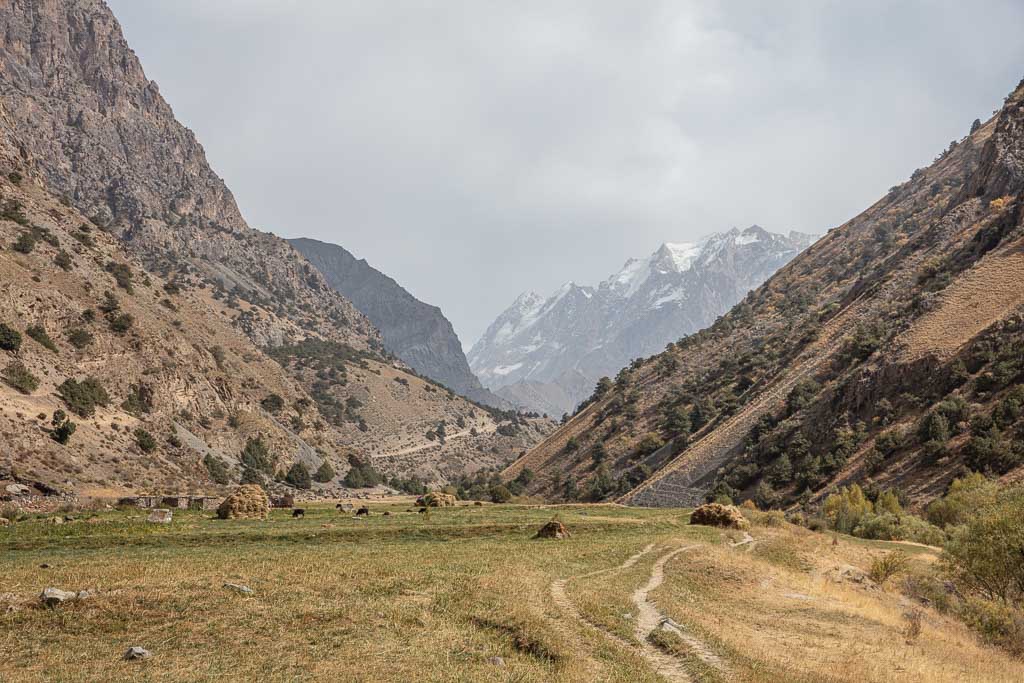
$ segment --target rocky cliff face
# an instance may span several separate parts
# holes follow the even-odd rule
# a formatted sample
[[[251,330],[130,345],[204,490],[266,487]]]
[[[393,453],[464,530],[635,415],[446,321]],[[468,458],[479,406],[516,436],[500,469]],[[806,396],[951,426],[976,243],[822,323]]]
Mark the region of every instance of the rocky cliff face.
[[[666,344],[707,326],[811,243],[811,237],[794,232],[785,237],[754,226],[742,231],[735,229],[698,243],[664,244],[647,259],[630,259],[621,270],[595,288],[568,283],[548,299],[532,293],[522,295],[490,327],[469,353],[470,365],[484,384],[507,398],[546,395],[544,402],[526,405],[538,410],[559,409],[558,414],[570,411],[590,393],[599,377],[613,375],[634,359],[660,352]]]
[[[211,169],[195,136],[179,123],[123,37],[118,22],[102,0],[10,0],[0,4],[0,107],[4,124],[16,139],[20,154],[42,175],[45,185],[99,225],[119,236],[151,269],[181,281],[210,284],[241,299],[259,305],[263,313],[243,321],[243,330],[261,345],[283,343],[309,331],[362,348],[379,347],[380,339],[373,327],[347,300],[335,293],[309,264],[283,240],[248,228],[224,182]]]
[[[268,447],[258,459],[259,477],[281,476],[296,461],[314,470],[327,461],[339,476],[314,488],[335,493],[351,454],[370,459],[384,472],[405,476],[414,472],[439,485],[454,473],[505,464],[548,431],[548,424],[485,410],[408,372],[405,364],[384,356],[380,333],[286,241],[248,228],[223,182],[210,169],[194,136],[178,123],[123,38],[115,18],[100,0],[0,0],[0,325],[0,432],[7,450],[0,454],[0,475],[39,486],[95,493],[202,491],[236,483],[254,467],[243,465],[242,450],[252,438]],[[68,412],[78,428],[65,442],[57,441],[53,420]],[[451,438],[441,444],[436,436],[442,425],[451,425]]]
[[[350,300],[381,332],[385,349],[404,361],[418,373],[445,385],[461,395],[483,404],[501,408],[510,408],[511,404],[483,388],[470,369],[460,342],[452,326],[439,308],[419,301],[394,280],[339,246],[310,239],[301,238],[288,241],[322,273],[329,285]]]

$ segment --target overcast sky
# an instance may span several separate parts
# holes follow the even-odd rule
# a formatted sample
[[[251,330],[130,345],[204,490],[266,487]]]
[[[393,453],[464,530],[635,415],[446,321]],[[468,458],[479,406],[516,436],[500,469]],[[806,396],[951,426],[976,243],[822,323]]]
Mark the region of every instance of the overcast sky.
[[[227,180],[251,226],[287,237],[307,236],[338,243],[398,280],[416,296],[445,310],[467,350],[494,318],[525,289],[547,294],[569,279],[591,285],[618,269],[627,257],[647,255],[663,241],[685,241],[716,231],[757,223],[771,230],[821,232],[855,215],[966,132],[974,118],[987,119],[1024,74],[1024,4],[1018,0],[984,2],[792,1],[555,2],[347,0],[108,0],[142,62],[184,124],[195,130],[215,170]]]

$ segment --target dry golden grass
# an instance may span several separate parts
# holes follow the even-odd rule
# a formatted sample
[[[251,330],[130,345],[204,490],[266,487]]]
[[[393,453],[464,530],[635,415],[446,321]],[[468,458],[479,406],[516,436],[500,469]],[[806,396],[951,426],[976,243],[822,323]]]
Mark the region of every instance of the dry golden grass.
[[[304,520],[276,510],[268,521],[214,521],[209,513],[177,512],[172,526],[147,525],[141,512],[107,512],[62,526],[23,520],[0,532],[0,681],[212,680],[449,681],[663,681],[642,656],[634,635],[636,612],[629,596],[648,579],[656,561],[674,548],[689,547],[666,565],[665,583],[651,594],[659,609],[707,644],[726,664],[734,681],[1014,680],[1024,669],[999,651],[981,647],[964,628],[926,610],[921,633],[912,645],[906,644],[906,608],[894,592],[866,591],[827,582],[822,573],[830,564],[854,564],[865,570],[883,545],[844,539],[834,551],[829,538],[789,527],[752,529],[758,542],[752,551],[728,547],[728,532],[688,526],[683,511],[586,506],[560,507],[559,516],[574,534],[569,540],[531,540],[537,528],[551,518],[551,509],[508,506],[465,506],[435,510],[429,518],[404,512],[405,504],[378,504],[367,521],[327,508],[308,508]],[[94,597],[53,610],[39,609],[36,597],[47,586],[98,591]],[[693,680],[727,680],[694,656],[680,658]],[[580,620],[552,600],[553,581],[608,570],[566,583],[566,593]],[[145,662],[121,662],[121,654],[133,644],[147,648],[154,656]],[[933,551],[906,547],[915,564],[923,566]],[[250,598],[223,588],[225,582],[250,586],[255,592]],[[650,544],[654,548],[622,571],[615,568]]]

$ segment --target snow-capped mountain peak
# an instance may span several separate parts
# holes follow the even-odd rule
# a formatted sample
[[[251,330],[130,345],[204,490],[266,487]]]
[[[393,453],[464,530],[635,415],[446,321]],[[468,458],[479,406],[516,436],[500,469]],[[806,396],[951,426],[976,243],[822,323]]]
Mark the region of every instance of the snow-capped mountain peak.
[[[571,395],[574,402],[584,398],[600,376],[612,376],[634,358],[662,351],[666,343],[704,328],[812,242],[809,237],[795,232],[788,236],[768,232],[757,225],[741,230],[736,228],[693,242],[666,242],[646,258],[630,258],[619,271],[594,288],[568,282],[546,299],[532,292],[520,296],[489,328],[468,354],[470,365],[484,385],[515,402],[516,383],[529,382],[529,395]],[[558,384],[556,392],[544,392],[544,383]],[[563,405],[566,412],[575,405]]]

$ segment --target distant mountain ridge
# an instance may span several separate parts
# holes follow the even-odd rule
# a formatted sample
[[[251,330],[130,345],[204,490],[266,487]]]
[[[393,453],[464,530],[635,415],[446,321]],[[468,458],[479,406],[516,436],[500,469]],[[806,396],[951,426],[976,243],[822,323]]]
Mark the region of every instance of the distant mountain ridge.
[[[755,225],[744,230],[734,229],[694,243],[665,243],[649,257],[628,260],[621,270],[594,288],[569,282],[547,299],[531,291],[522,295],[496,319],[469,353],[470,366],[483,384],[514,403],[538,410],[568,412],[591,392],[598,377],[614,375],[632,360],[662,351],[666,344],[707,326],[814,241],[813,237],[799,233],[775,234]]]
[[[510,408],[511,404],[484,388],[470,368],[460,342],[451,324],[438,307],[420,301],[389,276],[374,268],[364,259],[358,259],[341,246],[307,238],[288,240],[325,278],[330,286],[350,300],[381,332],[385,349],[404,361],[417,372],[444,385],[471,400],[498,408]]]

